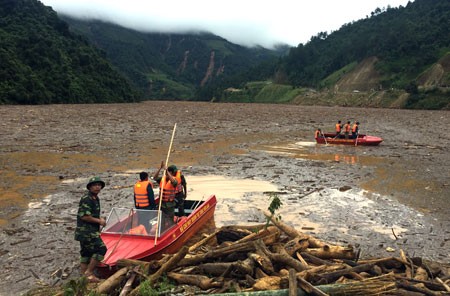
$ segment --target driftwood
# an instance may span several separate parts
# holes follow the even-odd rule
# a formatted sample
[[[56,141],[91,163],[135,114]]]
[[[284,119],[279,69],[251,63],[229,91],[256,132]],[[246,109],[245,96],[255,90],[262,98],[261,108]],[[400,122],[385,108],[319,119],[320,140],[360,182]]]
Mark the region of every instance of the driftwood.
[[[319,248],[308,248],[305,252],[322,259],[355,259],[356,255],[352,247],[332,246],[327,246],[329,245]]]
[[[125,267],[116,272],[110,277],[104,281],[100,284],[98,286],[95,290],[96,293],[100,294],[104,293],[107,294],[114,289],[119,286],[119,285],[125,277],[128,271],[128,267]]]
[[[174,280],[179,284],[185,284],[194,285],[201,288],[201,289],[206,290],[216,287],[220,287],[224,284],[223,283],[202,275],[192,275],[180,274],[172,272],[170,272],[166,275],[171,279]]]
[[[219,245],[217,238],[218,230],[209,235],[190,247],[184,246],[177,254],[165,255],[161,259],[148,262],[142,262],[138,260],[120,260],[117,266],[125,266],[106,281],[100,284],[94,292],[108,294],[113,290],[120,291],[119,285],[126,282],[121,295],[138,295],[139,288],[143,281],[148,280],[153,287],[157,288],[161,279],[161,275],[165,274],[179,286],[177,292],[183,293],[186,286],[200,294],[215,293],[226,293],[232,290],[234,295],[402,295],[444,295],[449,292],[448,280],[450,271],[434,265],[429,265],[419,258],[409,258],[402,250],[399,256],[369,259],[360,259],[351,246],[339,246],[325,243],[309,235],[304,234],[281,222],[273,219],[274,226],[254,228],[241,226],[221,228],[223,236]]]
[[[297,294],[297,279],[295,270],[291,268],[290,270],[289,268],[289,296],[296,296]]]

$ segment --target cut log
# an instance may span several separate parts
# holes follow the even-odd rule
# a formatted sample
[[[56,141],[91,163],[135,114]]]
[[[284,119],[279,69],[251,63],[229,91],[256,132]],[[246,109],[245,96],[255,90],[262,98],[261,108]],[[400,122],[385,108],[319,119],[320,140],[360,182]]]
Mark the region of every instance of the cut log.
[[[284,264],[293,268],[298,272],[302,271],[307,269],[308,267],[304,265],[299,261],[294,258],[289,254],[286,251],[283,246],[282,246],[278,244],[273,246],[274,249],[276,253],[270,253],[269,256],[273,261]]]
[[[136,274],[137,273],[133,272],[127,281],[120,293],[119,296],[125,296],[132,290],[132,286],[136,276]]]
[[[256,264],[266,273],[270,275],[274,273],[274,268],[271,261],[264,252],[260,251],[259,252],[257,248],[257,253],[252,253],[248,254],[249,258]]]
[[[197,249],[206,244],[216,236],[216,234],[220,231],[215,231],[215,232],[209,235],[198,242],[189,247],[189,253],[191,253],[193,252]]]
[[[163,274],[171,270],[178,265],[176,264],[185,257],[188,251],[188,247],[184,246],[175,254],[164,264],[161,267],[158,271],[148,277],[149,280],[152,284],[155,283],[158,278]]]
[[[309,241],[308,240],[304,238],[297,237],[287,242],[284,246],[284,247],[286,251],[290,256],[295,256],[293,255],[297,253],[295,252],[300,252],[305,250],[307,249],[309,245]]]
[[[311,254],[316,257],[323,259],[349,259],[351,260],[356,258],[356,255],[354,251],[353,247],[331,246],[327,246],[320,248],[309,248],[304,252]]]
[[[253,284],[253,289],[257,291],[266,290],[279,290],[281,285],[281,277],[275,276],[268,276],[261,278],[257,279],[254,285]]]
[[[138,266],[142,272],[142,273],[147,274],[148,274],[150,264],[152,264],[150,262],[140,261],[142,260],[124,259],[120,259],[117,261],[117,265],[120,267],[130,267],[130,269],[135,267]]]
[[[207,289],[222,287],[223,283],[207,277],[202,275],[190,275],[182,274],[171,272],[170,272],[166,274],[169,278],[175,281],[179,284],[183,284],[194,285],[202,289],[203,290],[209,290]]]
[[[299,282],[300,287],[308,293],[308,294],[322,296],[326,296],[329,295],[325,293],[319,289],[315,287],[304,279],[302,277],[298,276],[297,279]]]
[[[245,241],[243,242],[237,242],[232,244],[228,246],[216,248],[209,251],[207,253],[194,255],[189,257],[185,258],[179,262],[178,266],[185,266],[196,265],[207,260],[221,257],[237,252],[245,252],[254,251],[255,249],[253,241]],[[274,233],[270,232],[264,232],[262,237],[263,241],[267,244],[273,244],[278,240],[279,236],[279,232]]]
[[[328,273],[318,275],[323,279],[324,279],[326,283],[331,283],[335,281],[342,276],[348,275],[353,272],[360,273],[358,272],[363,272],[371,270],[373,268],[374,264],[363,264],[365,265],[360,265],[350,268],[340,270]]]
[[[128,271],[128,267],[123,267],[125,268],[122,268],[116,272],[111,276],[100,284],[95,290],[95,293],[102,294],[109,294],[113,289],[117,288],[122,281],[125,277]]]
[[[289,296],[297,296],[297,279],[295,270],[291,268],[290,270],[289,268]]]
[[[325,260],[322,259],[317,257],[312,254],[304,252],[301,252],[300,255],[312,264],[315,265],[332,265],[333,263],[329,261]]]

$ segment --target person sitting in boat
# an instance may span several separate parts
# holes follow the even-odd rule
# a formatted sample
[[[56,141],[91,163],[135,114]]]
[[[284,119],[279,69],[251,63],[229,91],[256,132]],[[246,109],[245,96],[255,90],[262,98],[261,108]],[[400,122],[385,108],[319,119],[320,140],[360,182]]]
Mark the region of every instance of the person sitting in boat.
[[[357,121],[353,124],[352,129],[352,139],[356,139],[358,135],[359,127],[359,122]]]
[[[320,138],[318,137],[323,137],[323,135],[320,128],[318,128],[315,132],[315,139]]]
[[[161,195],[160,193],[161,203],[161,209],[168,217],[172,222],[174,219],[175,197],[177,191],[177,187],[180,183],[181,186],[181,177],[179,174],[173,175],[172,174],[165,165],[163,160],[159,169],[154,173],[153,179],[159,184],[160,188]],[[162,177],[159,177],[159,173],[163,168],[165,172]]]
[[[345,139],[349,139],[349,135],[351,130],[351,122],[349,121],[347,121],[346,125],[345,123],[343,127],[344,129],[344,135]]]
[[[341,120],[338,120],[338,121],[335,126],[336,136],[335,135],[336,139],[341,133],[343,125],[341,124]]]
[[[144,225],[140,224],[132,228],[128,231],[128,234],[143,235],[148,235],[147,231]]]

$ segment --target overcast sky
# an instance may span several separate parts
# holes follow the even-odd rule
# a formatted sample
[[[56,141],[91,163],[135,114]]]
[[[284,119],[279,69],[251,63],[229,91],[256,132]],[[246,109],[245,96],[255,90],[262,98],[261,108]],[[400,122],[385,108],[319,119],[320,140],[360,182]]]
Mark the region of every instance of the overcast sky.
[[[46,6],[52,6],[55,11],[79,18],[91,18],[100,19],[145,32],[172,32],[207,31],[224,38],[231,42],[247,46],[259,45],[270,47],[277,43],[286,43],[293,46],[306,42],[317,33],[325,31],[329,33],[338,29],[344,24],[364,18],[370,15],[376,8],[406,6],[409,0],[277,0],[273,1],[263,0],[162,0],[158,1],[150,0],[41,0]]]

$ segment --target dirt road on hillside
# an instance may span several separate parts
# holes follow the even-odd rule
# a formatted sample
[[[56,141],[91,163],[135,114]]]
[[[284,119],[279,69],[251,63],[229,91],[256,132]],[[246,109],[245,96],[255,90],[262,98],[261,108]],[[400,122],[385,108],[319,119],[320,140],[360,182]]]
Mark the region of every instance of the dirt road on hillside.
[[[177,126],[171,160],[189,177],[215,175],[237,180],[260,180],[273,184],[284,205],[280,210],[284,221],[303,231],[334,243],[355,245],[362,250],[363,256],[390,256],[402,249],[413,255],[449,263],[450,216],[448,208],[450,193],[450,156],[448,152],[450,120],[449,112],[317,107],[284,105],[192,103],[188,102],[147,102],[138,104],[100,105],[0,106],[0,161],[2,192],[0,196],[1,208],[0,260],[2,284],[0,295],[16,294],[38,284],[58,284],[78,275],[78,244],[73,239],[77,206],[89,176],[98,175],[108,182],[101,194],[102,208],[105,216],[112,206],[131,206],[130,186],[137,178],[136,172],[145,169],[151,172],[166,157],[172,131],[176,122]],[[260,222],[264,220],[258,209],[267,206],[268,193],[246,192],[238,202],[219,195],[225,188],[216,187],[219,198],[215,218],[215,226]],[[361,132],[382,137],[385,141],[378,147],[348,147],[313,144],[313,134],[316,127],[330,132],[338,119],[361,121]]]

